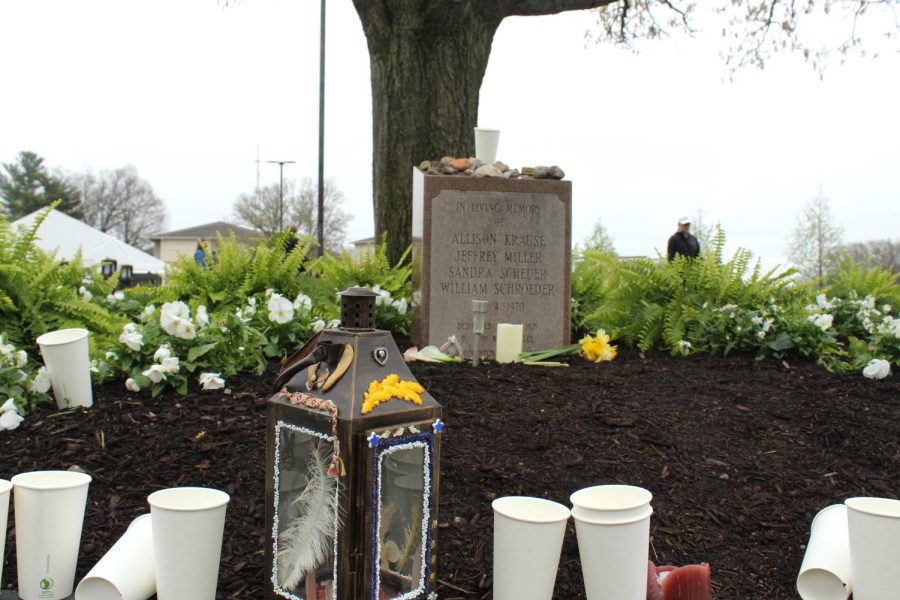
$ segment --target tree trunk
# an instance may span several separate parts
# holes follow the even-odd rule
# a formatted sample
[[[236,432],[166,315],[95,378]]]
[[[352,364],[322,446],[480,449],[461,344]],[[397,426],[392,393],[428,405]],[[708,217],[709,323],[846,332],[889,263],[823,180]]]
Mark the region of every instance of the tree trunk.
[[[412,168],[424,160],[439,159],[444,156],[472,156],[474,152],[474,128],[477,122],[480,87],[485,73],[494,35],[503,18],[512,15],[539,15],[602,6],[613,0],[353,0],[367,38],[370,57],[373,113],[373,194],[376,241],[386,234],[389,260],[394,264],[411,243],[412,199]]]

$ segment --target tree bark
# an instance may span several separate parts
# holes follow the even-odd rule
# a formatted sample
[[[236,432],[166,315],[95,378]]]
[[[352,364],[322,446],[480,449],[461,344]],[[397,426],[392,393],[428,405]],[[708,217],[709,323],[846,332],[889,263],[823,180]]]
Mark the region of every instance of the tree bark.
[[[542,15],[606,5],[609,0],[353,0],[367,38],[370,57],[373,114],[373,194],[376,241],[386,235],[389,259],[395,264],[411,242],[412,200],[412,168],[424,160],[473,155],[480,89],[486,69],[494,34],[504,17],[514,15]]]

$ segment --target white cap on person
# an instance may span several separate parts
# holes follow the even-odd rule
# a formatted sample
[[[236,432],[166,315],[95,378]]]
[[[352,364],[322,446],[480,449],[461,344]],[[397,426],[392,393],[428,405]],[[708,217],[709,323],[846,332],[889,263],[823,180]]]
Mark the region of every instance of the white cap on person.
[[[678,219],[678,224],[681,225],[691,224],[691,219],[688,217],[682,217]]]

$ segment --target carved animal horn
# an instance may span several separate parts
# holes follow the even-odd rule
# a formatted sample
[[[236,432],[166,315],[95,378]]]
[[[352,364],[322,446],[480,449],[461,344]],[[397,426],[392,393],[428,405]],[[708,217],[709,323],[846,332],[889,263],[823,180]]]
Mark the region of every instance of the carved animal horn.
[[[319,363],[314,363],[307,368],[306,385],[307,391],[312,391],[314,388],[316,380],[316,373],[318,369]]]
[[[345,344],[343,352],[339,361],[334,370],[327,379],[322,387],[323,392],[328,391],[343,375],[350,367],[353,361],[354,355],[353,347],[349,344]]]
[[[318,375],[316,379],[315,384],[316,389],[320,389],[329,376],[329,370],[325,367]]]

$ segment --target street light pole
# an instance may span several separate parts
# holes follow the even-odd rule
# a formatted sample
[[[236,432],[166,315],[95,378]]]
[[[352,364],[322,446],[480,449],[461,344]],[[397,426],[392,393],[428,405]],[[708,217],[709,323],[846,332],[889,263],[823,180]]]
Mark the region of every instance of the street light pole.
[[[283,223],[283,168],[285,164],[295,164],[296,161],[283,161],[269,160],[268,163],[279,165],[280,181],[279,205],[278,218],[278,233],[282,232],[284,228]]]
[[[326,24],[326,0],[321,0],[320,15],[320,44],[319,99],[319,128],[318,151],[318,204],[317,227],[317,239],[319,247],[319,256],[324,256],[324,244],[324,133],[325,119],[324,115],[325,107],[325,46]]]

